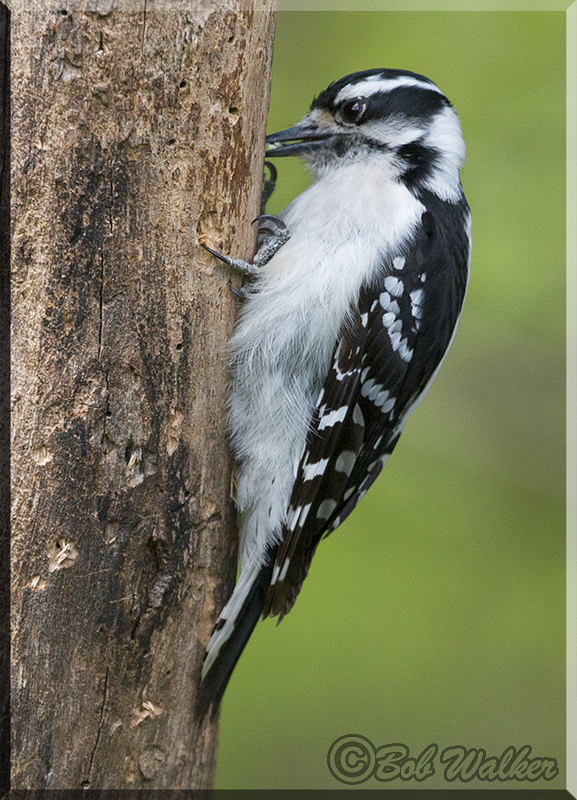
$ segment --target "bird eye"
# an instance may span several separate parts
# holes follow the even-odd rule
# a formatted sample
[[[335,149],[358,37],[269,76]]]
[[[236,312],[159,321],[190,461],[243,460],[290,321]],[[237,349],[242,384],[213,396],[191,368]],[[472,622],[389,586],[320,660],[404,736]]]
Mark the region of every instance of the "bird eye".
[[[353,99],[345,100],[341,105],[339,109],[339,114],[343,122],[357,124],[361,121],[366,109],[366,101],[362,98],[355,98]]]

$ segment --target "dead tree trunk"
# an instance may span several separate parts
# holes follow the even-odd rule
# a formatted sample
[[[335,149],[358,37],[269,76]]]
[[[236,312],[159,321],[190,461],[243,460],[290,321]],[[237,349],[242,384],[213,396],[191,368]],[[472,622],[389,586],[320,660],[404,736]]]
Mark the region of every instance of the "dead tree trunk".
[[[12,431],[12,664],[13,789],[132,788],[206,788],[213,782],[217,733],[215,721],[196,722],[193,710],[203,651],[212,625],[234,580],[236,548],[230,492],[231,474],[225,429],[226,345],[236,311],[228,273],[198,245],[204,241],[244,257],[251,256],[255,236],[249,221],[258,214],[273,30],[273,0],[12,0]]]
[[[9,520],[10,426],[9,407],[10,321],[9,317],[10,295],[10,219],[9,178],[10,164],[9,141],[9,15],[7,7],[0,3],[0,797],[9,790],[10,754],[9,685],[10,666],[9,662],[10,640],[9,612],[10,577],[9,556]]]

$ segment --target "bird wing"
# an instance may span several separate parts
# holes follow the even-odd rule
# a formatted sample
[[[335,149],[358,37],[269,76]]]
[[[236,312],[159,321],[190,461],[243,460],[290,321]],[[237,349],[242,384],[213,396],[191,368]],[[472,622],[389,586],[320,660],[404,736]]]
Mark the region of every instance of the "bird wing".
[[[276,552],[271,582],[263,609],[263,616],[286,615],[295,601],[319,541],[342,523],[376,478],[397,443],[407,418],[432,381],[452,340],[464,298],[468,271],[468,242],[458,240],[452,251],[443,250],[432,219],[424,219],[408,254],[399,256],[382,265],[375,280],[362,289],[358,305],[336,343],[331,366],[315,407],[304,452],[299,464],[282,539]]]

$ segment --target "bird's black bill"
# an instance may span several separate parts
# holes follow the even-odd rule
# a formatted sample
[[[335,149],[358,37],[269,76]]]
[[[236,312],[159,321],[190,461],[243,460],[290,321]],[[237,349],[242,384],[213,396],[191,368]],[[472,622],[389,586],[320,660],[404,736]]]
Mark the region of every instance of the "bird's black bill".
[[[322,146],[331,135],[327,133],[320,133],[315,129],[306,125],[299,124],[290,128],[271,134],[266,137],[266,142],[267,146],[266,157],[280,157],[298,155],[310,152]]]

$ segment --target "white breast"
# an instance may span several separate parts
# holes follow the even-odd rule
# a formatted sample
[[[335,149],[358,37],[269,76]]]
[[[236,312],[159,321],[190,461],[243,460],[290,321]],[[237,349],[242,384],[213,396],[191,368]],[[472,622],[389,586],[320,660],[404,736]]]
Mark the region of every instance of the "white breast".
[[[405,187],[394,180],[386,163],[347,164],[321,178],[281,213],[292,236],[263,268],[255,286],[257,290],[243,307],[232,342],[232,385],[230,415],[233,448],[240,465],[237,504],[242,514],[241,566],[247,559],[260,561],[266,545],[277,539],[288,509],[292,485],[305,443],[314,404],[326,376],[337,337],[362,287],[383,260],[398,253],[420,219],[424,208]]]

